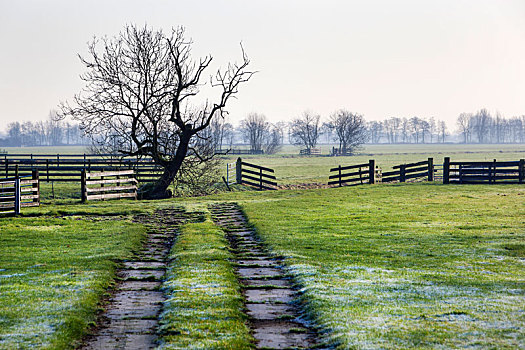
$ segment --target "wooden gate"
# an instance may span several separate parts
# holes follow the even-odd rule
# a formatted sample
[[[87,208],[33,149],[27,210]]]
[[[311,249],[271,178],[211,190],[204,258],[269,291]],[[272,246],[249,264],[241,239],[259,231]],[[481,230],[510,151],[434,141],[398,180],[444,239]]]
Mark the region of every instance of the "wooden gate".
[[[86,172],[86,170],[82,170],[81,175],[81,184],[82,202],[90,200],[98,200],[113,199],[130,198],[137,199],[137,185],[138,181],[134,178],[135,173],[133,170],[119,171],[114,171],[91,173]]]
[[[38,171],[33,171],[32,175],[23,176],[1,179],[0,182],[0,212],[17,215],[21,213],[21,207],[31,207],[40,205],[39,176]]]
[[[236,164],[236,183],[241,184],[248,185],[255,188],[259,190],[275,190],[277,186],[277,182],[272,180],[276,180],[275,176],[267,173],[274,173],[273,169],[268,168],[245,162],[243,162],[241,158],[238,158]]]
[[[344,185],[355,185],[368,183],[373,185],[376,181],[376,177],[375,160],[370,160],[369,163],[360,164],[341,167],[340,165],[335,168],[331,168],[330,171],[332,173],[337,172],[334,174],[329,176],[329,180],[328,185],[336,185],[340,187]]]
[[[525,160],[514,161],[510,161],[474,162],[451,162],[449,157],[445,157],[443,168],[443,183],[474,184],[493,184],[497,183],[508,184],[521,184],[525,183]]]

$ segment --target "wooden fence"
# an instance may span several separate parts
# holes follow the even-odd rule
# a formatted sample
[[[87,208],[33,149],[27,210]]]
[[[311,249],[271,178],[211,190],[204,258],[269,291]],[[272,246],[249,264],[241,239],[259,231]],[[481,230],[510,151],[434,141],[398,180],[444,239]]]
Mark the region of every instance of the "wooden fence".
[[[0,182],[0,213],[11,213],[15,215],[20,214],[22,207],[40,206],[39,176],[38,171],[33,171],[32,175],[1,179]]]
[[[375,160],[371,160],[367,163],[341,167],[340,164],[338,167],[330,169],[330,173],[336,172],[336,174],[330,175],[328,185],[337,185],[340,187],[344,185],[355,185],[367,183],[372,184],[376,183],[376,175]]]
[[[405,182],[410,179],[422,178],[426,178],[427,181],[434,181],[434,171],[433,158],[428,158],[428,160],[414,163],[397,165],[393,167],[394,171],[384,172],[381,173],[381,182],[392,182],[394,181]]]
[[[264,154],[264,152],[261,148],[261,150],[241,149],[219,149],[215,151],[215,154],[220,155],[260,155]]]
[[[311,148],[309,149],[301,149],[300,151],[300,155],[321,155],[321,149],[319,148]]]
[[[497,183],[508,184],[521,184],[525,183],[525,160],[511,161],[474,162],[451,162],[449,157],[445,157],[443,167],[443,184],[451,183],[464,184],[493,184]]]
[[[17,170],[19,175],[29,175],[34,170],[39,170],[41,181],[50,182],[58,181],[59,182],[76,182],[80,181],[81,172],[84,168],[89,172],[135,170],[136,178],[141,182],[154,182],[163,170],[149,158],[125,157],[112,154],[94,155],[80,154],[62,155],[58,154],[54,155],[48,154],[37,155],[31,154],[4,154],[0,156],[0,174],[5,174],[5,177],[14,177]]]
[[[98,200],[113,199],[130,198],[137,199],[137,181],[134,176],[135,174],[133,170],[88,173],[83,169],[81,179],[81,190],[82,202],[90,200]]]
[[[273,169],[268,168],[245,162],[243,162],[241,158],[238,158],[236,164],[236,183],[241,184],[248,185],[255,188],[259,190],[275,190],[277,186],[277,182],[272,180],[276,180],[275,176],[267,173],[274,173]]]

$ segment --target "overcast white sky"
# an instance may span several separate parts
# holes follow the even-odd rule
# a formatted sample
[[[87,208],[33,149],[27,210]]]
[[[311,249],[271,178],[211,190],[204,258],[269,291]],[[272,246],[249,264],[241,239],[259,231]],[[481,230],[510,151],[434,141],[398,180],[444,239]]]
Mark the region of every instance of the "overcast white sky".
[[[289,120],[308,108],[326,117],[334,110],[344,108],[361,113],[370,121],[392,117],[437,117],[453,125],[458,114],[485,108],[500,112],[507,117],[525,114],[525,0],[519,0],[395,0],[372,1],[326,0],[234,0],[182,1],[166,0],[144,1],[26,0],[22,1],[0,0],[0,130],[9,122],[44,119],[61,100],[69,100],[82,86],[78,75],[84,71],[76,55],[86,53],[86,43],[94,36],[115,35],[128,23],[145,24],[166,30],[182,24],[195,42],[194,54],[212,54],[217,64],[240,59],[240,40],[252,61],[252,69],[260,71],[241,91],[229,108],[232,121],[236,122],[252,111],[263,113],[272,121]]]

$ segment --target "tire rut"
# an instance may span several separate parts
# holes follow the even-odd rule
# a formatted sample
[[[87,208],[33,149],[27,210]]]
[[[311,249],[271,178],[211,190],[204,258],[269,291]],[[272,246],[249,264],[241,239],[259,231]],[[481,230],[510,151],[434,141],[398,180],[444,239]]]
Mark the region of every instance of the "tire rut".
[[[293,288],[291,279],[283,269],[281,260],[271,255],[264,247],[258,238],[255,231],[249,225],[239,206],[230,202],[209,206],[214,222],[224,230],[231,246],[231,250],[235,257],[235,270],[244,292],[245,304],[245,311],[249,318],[253,336],[256,341],[256,349],[303,349],[316,348],[316,333],[303,322],[300,317],[301,313],[298,306],[294,301],[297,297],[297,293]]]
[[[105,312],[98,318],[97,326],[93,333],[84,339],[84,345],[80,348],[85,350],[102,349],[152,349],[158,346],[157,342],[158,338],[157,331],[158,319],[165,297],[160,288],[168,263],[168,256],[176,236],[178,228],[186,222],[195,220],[199,213],[188,213],[179,208],[157,210],[153,215],[145,215],[137,216],[135,220],[147,226],[148,230],[146,239],[141,250],[132,260],[124,261],[116,273],[118,281],[105,308]]]

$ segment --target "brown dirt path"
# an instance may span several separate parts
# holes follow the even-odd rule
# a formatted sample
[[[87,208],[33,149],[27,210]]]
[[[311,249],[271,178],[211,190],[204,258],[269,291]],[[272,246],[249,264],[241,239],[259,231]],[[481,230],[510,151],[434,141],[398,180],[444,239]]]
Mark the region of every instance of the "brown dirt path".
[[[96,329],[84,341],[83,349],[154,349],[157,345],[157,333],[158,319],[165,297],[160,290],[161,283],[168,263],[167,259],[178,229],[180,225],[192,219],[193,213],[187,213],[180,208],[158,210],[152,215],[139,216],[135,219],[149,227],[147,237],[141,251],[131,260],[123,262],[122,267],[117,270],[118,281],[106,306],[105,311],[99,318]]]
[[[294,301],[298,293],[293,289],[291,279],[283,270],[281,260],[272,256],[262,245],[255,232],[249,225],[239,206],[231,203],[224,203],[209,207],[214,221],[224,230],[231,245],[231,249],[236,257],[236,272],[244,291],[246,313],[249,317],[252,333],[256,341],[256,349],[303,349],[316,348],[316,333],[302,322],[300,316],[301,312]]]

